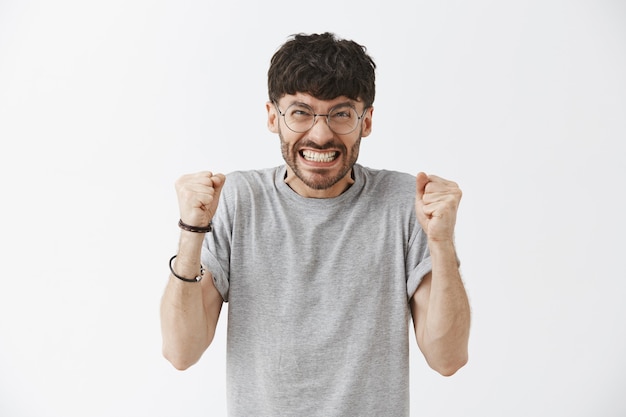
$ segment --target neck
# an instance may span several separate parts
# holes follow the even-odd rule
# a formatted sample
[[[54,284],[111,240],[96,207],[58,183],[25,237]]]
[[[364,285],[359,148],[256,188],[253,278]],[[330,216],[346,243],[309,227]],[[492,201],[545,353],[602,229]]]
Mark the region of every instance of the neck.
[[[320,199],[337,197],[349,189],[354,183],[354,173],[353,169],[341,179],[330,187],[322,189],[318,189],[312,188],[307,185],[287,166],[287,170],[285,175],[284,182],[295,192],[301,196],[307,198],[316,198]]]

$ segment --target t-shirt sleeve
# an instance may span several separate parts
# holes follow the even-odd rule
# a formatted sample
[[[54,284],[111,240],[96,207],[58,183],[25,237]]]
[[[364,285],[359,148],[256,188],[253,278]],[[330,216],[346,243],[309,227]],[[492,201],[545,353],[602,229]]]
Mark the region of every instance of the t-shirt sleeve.
[[[231,188],[228,180],[221,194],[219,205],[212,221],[213,231],[205,235],[201,255],[201,260],[204,266],[211,272],[215,286],[223,298],[224,302],[228,302],[229,297],[230,279],[230,258],[232,238],[232,223],[228,214],[231,196],[230,194]]]
[[[213,232],[206,235],[202,250],[201,257],[202,262],[211,273],[213,277],[213,281],[216,288],[221,295],[224,302],[228,302],[229,290],[229,282],[228,263],[221,261],[215,253],[216,246]]]
[[[431,272],[432,268],[431,259],[429,255],[428,257],[418,264],[409,275],[407,282],[407,294],[410,299],[414,294],[425,275]]]
[[[425,275],[432,271],[432,264],[427,242],[426,235],[420,227],[418,227],[413,239],[409,243],[409,247],[406,262],[406,270],[408,271],[407,284],[407,294],[410,299],[414,294]]]

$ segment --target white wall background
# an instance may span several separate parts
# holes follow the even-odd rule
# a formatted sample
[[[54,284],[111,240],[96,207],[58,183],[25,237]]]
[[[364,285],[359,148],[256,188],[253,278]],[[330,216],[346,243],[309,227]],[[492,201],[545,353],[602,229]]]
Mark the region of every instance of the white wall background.
[[[429,370],[414,346],[412,357],[412,403],[414,416],[604,416],[626,416],[626,320],[624,251],[626,104],[626,2],[615,0],[441,1],[315,2],[197,1],[72,1],[0,0],[0,272],[0,415],[13,417],[224,416],[225,319],[220,322],[216,340],[198,364],[184,372],[175,371],[161,356],[158,305],[168,272],[167,261],[177,248],[178,218],[173,182],[181,174],[205,168],[222,172],[281,164],[278,140],[265,129],[266,71],[271,54],[291,33],[332,31],[366,45],[379,65],[373,134],[362,145],[361,164],[416,173],[421,169],[456,180],[464,190],[456,239],[473,311],[470,364],[448,380]]]

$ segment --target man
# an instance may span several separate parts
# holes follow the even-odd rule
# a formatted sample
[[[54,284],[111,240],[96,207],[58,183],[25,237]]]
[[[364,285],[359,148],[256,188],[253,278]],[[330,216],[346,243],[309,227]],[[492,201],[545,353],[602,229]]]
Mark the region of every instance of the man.
[[[375,81],[375,64],[361,45],[326,33],[293,36],[273,55],[268,74],[269,101],[266,105],[269,130],[279,135],[285,166],[256,171],[234,172],[227,177],[207,171],[183,176],[176,182],[181,230],[178,254],[170,260],[171,274],[162,301],[163,354],[178,370],[194,365],[211,343],[223,302],[228,302],[227,383],[229,416],[409,416],[409,323],[412,315],[416,340],[429,365],[443,375],[452,375],[466,363],[470,321],[469,304],[459,272],[453,237],[461,191],[454,182],[420,172],[416,177],[399,172],[369,169],[356,163],[361,139],[371,134]]]

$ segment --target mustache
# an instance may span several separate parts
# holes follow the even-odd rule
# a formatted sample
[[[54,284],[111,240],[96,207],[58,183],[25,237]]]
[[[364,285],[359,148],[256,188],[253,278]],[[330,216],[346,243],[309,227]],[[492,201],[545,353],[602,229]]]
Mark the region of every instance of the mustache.
[[[329,141],[321,145],[315,142],[306,139],[302,139],[302,140],[298,142],[296,148],[305,147],[322,151],[329,149],[338,149],[341,151],[345,151],[346,149],[344,145],[340,142]]]

